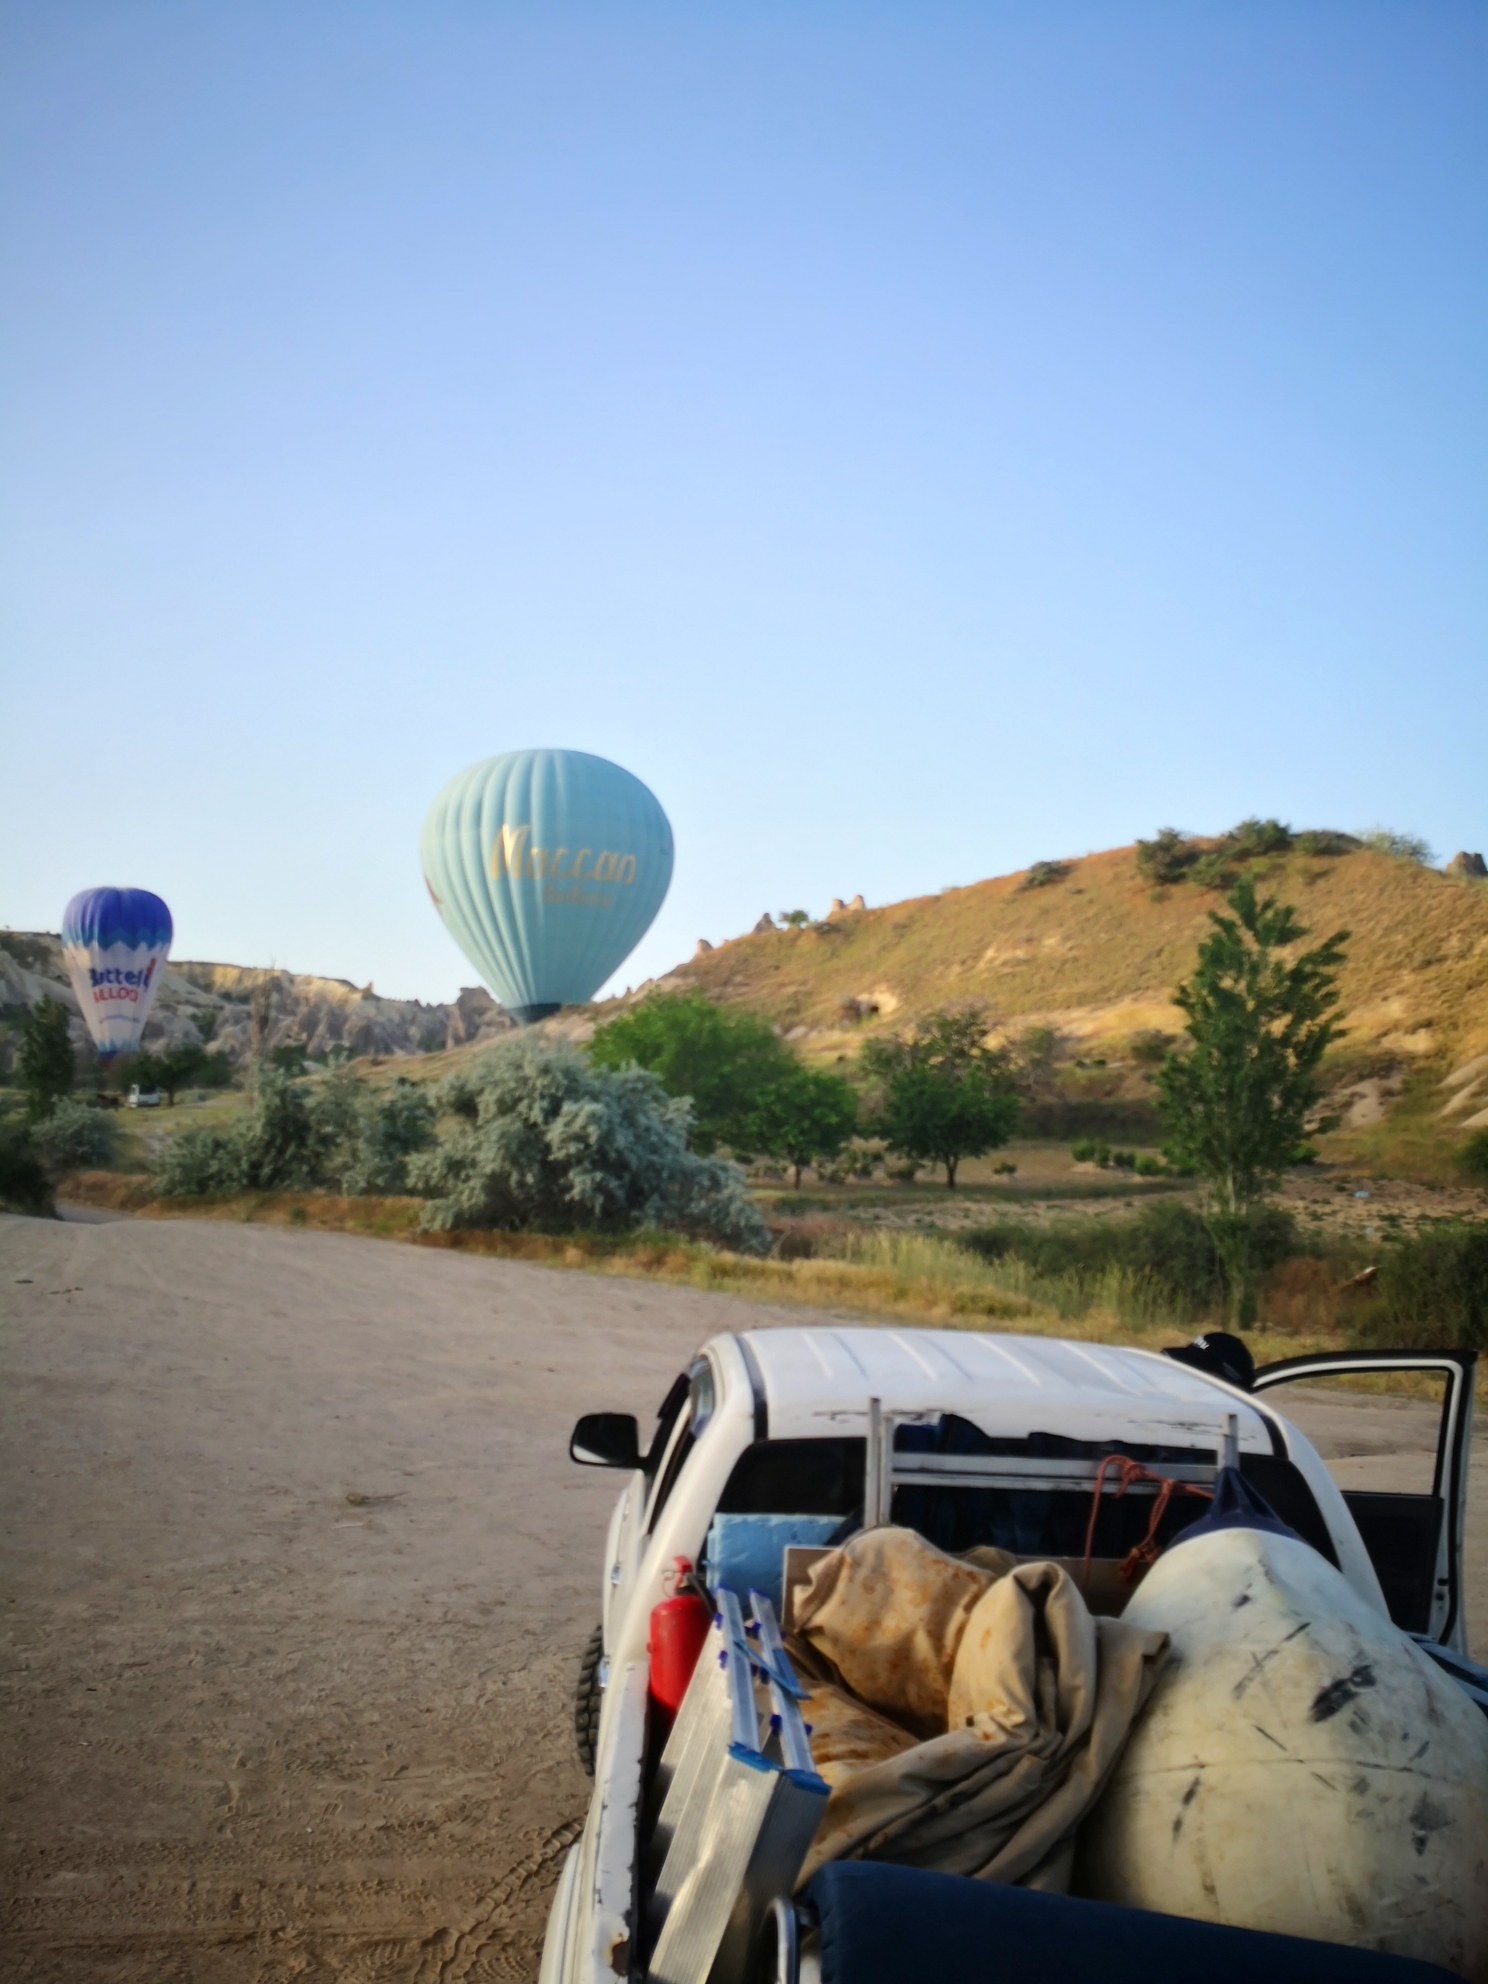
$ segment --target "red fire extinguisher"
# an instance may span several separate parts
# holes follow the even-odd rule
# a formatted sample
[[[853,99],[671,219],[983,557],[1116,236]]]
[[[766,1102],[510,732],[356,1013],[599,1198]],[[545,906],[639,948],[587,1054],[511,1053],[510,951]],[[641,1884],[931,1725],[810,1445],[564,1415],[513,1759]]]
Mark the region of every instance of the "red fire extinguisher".
[[[696,1590],[685,1587],[693,1568],[686,1558],[678,1556],[674,1573],[667,1573],[669,1595],[652,1609],[648,1645],[650,1660],[649,1691],[652,1700],[670,1721],[680,1706],[710,1626],[711,1609],[706,1599]]]

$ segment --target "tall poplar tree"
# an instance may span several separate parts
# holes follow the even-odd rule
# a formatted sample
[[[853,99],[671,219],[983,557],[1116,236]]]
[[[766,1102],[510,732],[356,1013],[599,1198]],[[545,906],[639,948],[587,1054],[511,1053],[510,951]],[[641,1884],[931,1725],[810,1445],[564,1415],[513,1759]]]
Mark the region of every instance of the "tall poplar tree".
[[[1211,934],[1200,944],[1196,971],[1173,995],[1187,1018],[1188,1050],[1168,1054],[1157,1075],[1158,1099],[1167,1134],[1166,1154],[1180,1168],[1197,1173],[1203,1182],[1204,1213],[1226,1276],[1231,1321],[1242,1326],[1254,1318],[1248,1271],[1249,1215],[1296,1160],[1307,1114],[1320,1098],[1317,1070],[1327,1048],[1341,1033],[1336,980],[1350,931],[1338,931],[1317,949],[1284,956],[1310,934],[1292,907],[1269,897],[1261,901],[1248,874],[1228,893],[1229,915],[1210,912]]]

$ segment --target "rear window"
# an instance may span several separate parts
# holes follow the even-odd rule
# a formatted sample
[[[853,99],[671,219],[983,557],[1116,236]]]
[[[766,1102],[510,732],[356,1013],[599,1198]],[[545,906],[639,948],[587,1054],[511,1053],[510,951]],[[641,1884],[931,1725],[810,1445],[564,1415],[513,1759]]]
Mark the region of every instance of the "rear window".
[[[1091,1506],[1089,1490],[968,1486],[896,1488],[890,1518],[951,1554],[988,1544],[1022,1557],[1083,1557]],[[736,1463],[717,1506],[721,1514],[804,1515],[862,1519],[866,1443],[860,1437],[763,1441],[748,1448]],[[895,1452],[963,1452],[1094,1460],[1121,1451],[1159,1471],[1165,1463],[1208,1462],[1210,1450],[1083,1442],[1037,1432],[1024,1439],[993,1439],[949,1414],[938,1426],[898,1428]],[[1331,1563],[1337,1563],[1332,1541],[1306,1481],[1291,1461],[1264,1455],[1242,1455],[1241,1471],[1279,1516]],[[1104,1495],[1094,1537],[1095,1557],[1120,1558],[1145,1537],[1151,1514],[1151,1495],[1132,1493],[1120,1498]],[[1164,1514],[1156,1538],[1163,1547],[1206,1512],[1207,1499],[1176,1493]]]

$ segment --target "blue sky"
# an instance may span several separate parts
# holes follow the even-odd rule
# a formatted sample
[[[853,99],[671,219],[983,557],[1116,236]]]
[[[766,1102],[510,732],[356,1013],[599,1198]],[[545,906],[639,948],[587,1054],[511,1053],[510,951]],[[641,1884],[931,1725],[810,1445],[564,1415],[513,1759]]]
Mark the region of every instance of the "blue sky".
[[[528,745],[568,745],[616,758],[651,784],[675,824],[673,892],[618,983],[638,981],[773,911],[860,892],[878,903],[1178,826],[1214,832],[1255,811],[1314,826],[1393,825],[1451,851],[1488,845],[1488,419],[1488,9],[1428,0],[1344,4],[622,5],[31,0],[0,7],[0,479],[0,924],[54,929],[73,890],[105,881],[155,887],[175,909],[178,954],[337,973],[400,996],[447,997],[475,975],[435,917],[418,877],[417,830],[438,786],[473,759]]]

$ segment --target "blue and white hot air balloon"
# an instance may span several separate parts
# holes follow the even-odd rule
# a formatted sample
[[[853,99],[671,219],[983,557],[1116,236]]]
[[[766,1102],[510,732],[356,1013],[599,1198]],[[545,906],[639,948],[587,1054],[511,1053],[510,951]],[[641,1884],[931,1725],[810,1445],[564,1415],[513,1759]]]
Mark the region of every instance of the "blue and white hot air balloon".
[[[130,888],[97,888],[80,892],[67,904],[61,930],[63,952],[77,1001],[103,1060],[137,1049],[161,978],[173,935],[172,917],[163,899],[148,891]]]
[[[523,1024],[541,1019],[565,1004],[588,1001],[637,944],[663,903],[673,871],[673,838],[665,813],[649,789],[626,770],[597,756],[565,749],[507,753],[476,764],[452,779],[437,796],[422,828],[421,857],[426,886],[448,928],[503,1006]]]

